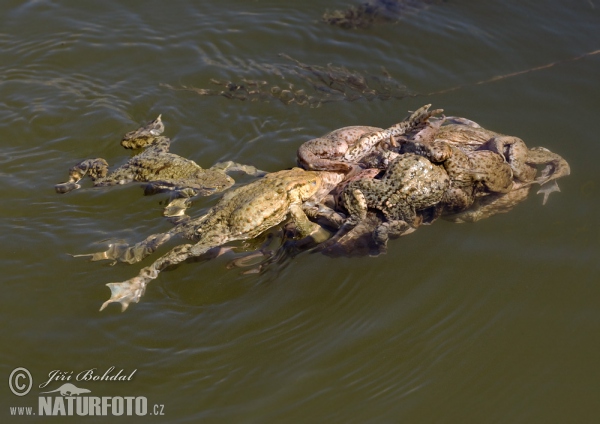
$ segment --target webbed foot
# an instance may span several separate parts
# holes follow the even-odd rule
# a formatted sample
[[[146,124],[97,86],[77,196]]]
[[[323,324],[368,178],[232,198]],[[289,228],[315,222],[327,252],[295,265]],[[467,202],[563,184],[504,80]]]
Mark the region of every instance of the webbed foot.
[[[551,180],[541,185],[540,189],[538,190],[536,194],[543,194],[544,196],[543,201],[543,205],[545,205],[548,199],[550,194],[554,192],[560,192],[560,189],[558,185],[556,180]]]
[[[118,283],[108,283],[107,285],[111,291],[111,297],[100,306],[100,311],[104,310],[110,303],[119,302],[121,305],[122,312],[126,310],[130,303],[138,303],[142,295],[144,294],[147,283],[143,278],[138,276],[124,282]]]

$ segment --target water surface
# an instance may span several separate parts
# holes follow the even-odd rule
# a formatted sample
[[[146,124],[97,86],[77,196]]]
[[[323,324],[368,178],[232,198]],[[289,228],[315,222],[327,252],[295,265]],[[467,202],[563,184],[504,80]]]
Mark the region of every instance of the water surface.
[[[349,7],[346,1],[311,0],[298,5],[279,1],[163,2],[90,1],[6,1],[0,13],[0,183],[3,188],[0,225],[2,347],[0,365],[5,379],[15,367],[26,367],[34,377],[34,391],[16,398],[5,385],[1,396],[5,420],[27,423],[27,418],[10,418],[8,407],[37,405],[38,386],[52,370],[79,371],[92,368],[138,370],[132,382],[80,382],[96,396],[146,396],[150,404],[162,404],[168,422],[334,422],[545,423],[598,421],[600,326],[598,176],[595,158],[600,155],[597,131],[600,54],[567,60],[600,49],[600,4],[596,0],[483,2],[452,0],[436,3],[398,21],[359,30],[345,30],[319,22],[324,10]],[[55,194],[53,185],[66,179],[68,168],[84,158],[103,157],[112,165],[121,165],[130,154],[119,146],[120,136],[162,113],[173,151],[208,167],[221,159],[249,163],[271,172],[293,166],[297,147],[308,139],[347,125],[389,126],[426,102],[478,122],[487,128],[521,137],[531,146],[544,146],[566,157],[573,174],[559,182],[562,192],[551,196],[546,207],[534,193],[512,211],[471,225],[439,221],[391,244],[387,256],[334,259],[308,252],[270,266],[260,275],[226,267],[233,253],[209,262],[188,263],[164,273],[149,286],[142,302],[121,314],[116,306],[99,313],[99,305],[110,296],[105,283],[129,279],[142,265],[94,263],[67,255],[102,250],[112,241],[134,242],[171,226],[160,216],[165,196],[147,196],[135,185],[106,189],[85,188],[66,195]],[[312,91],[302,80],[269,71],[289,63],[280,52],[313,66],[333,65],[368,75],[382,75],[382,67],[413,96],[401,99],[338,101],[311,108],[293,103],[230,100],[222,96],[204,97],[181,87],[211,88],[211,78],[223,81],[255,80]],[[564,60],[547,68],[480,84],[474,83]],[[190,212],[198,217],[218,196],[198,200]],[[133,417],[130,421],[149,422],[150,417]]]

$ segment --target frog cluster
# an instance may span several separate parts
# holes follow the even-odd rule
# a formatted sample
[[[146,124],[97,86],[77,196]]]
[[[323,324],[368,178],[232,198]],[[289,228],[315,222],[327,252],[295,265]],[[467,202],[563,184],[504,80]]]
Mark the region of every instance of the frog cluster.
[[[549,194],[558,190],[557,179],[570,174],[569,164],[561,157],[542,147],[529,149],[521,139],[487,130],[466,118],[444,117],[441,109],[431,110],[426,104],[398,123],[386,129],[366,126],[345,127],[306,142],[296,152],[299,167],[267,174],[249,183],[227,191],[207,213],[197,218],[182,219],[168,232],[152,235],[133,245],[110,245],[108,250],[90,255],[92,260],[110,260],[131,263],[139,262],[176,235],[192,241],[175,247],[127,281],[108,284],[112,296],[102,305],[101,310],[116,301],[124,309],[140,300],[149,282],[156,278],[162,270],[191,258],[213,254],[229,242],[254,238],[291,218],[289,226],[298,245],[309,246],[328,255],[380,254],[385,252],[388,240],[414,232],[423,224],[430,224],[441,217],[454,222],[473,222],[511,209],[526,198],[531,185],[539,185],[545,204]],[[120,184],[132,181],[145,182],[158,189],[185,193],[183,198],[223,190],[234,183],[224,172],[228,169],[239,169],[254,175],[265,174],[253,167],[235,164],[216,165],[206,171],[190,160],[168,153],[168,139],[161,136],[164,127],[160,115],[156,120],[124,137],[122,146],[146,149],[109,175],[104,159],[86,160],[71,168],[69,181],[56,186],[57,192],[64,193],[80,187],[78,183],[86,174],[93,179],[96,186]]]
[[[352,254],[358,240],[366,238],[376,252],[385,252],[389,236],[399,236],[413,232],[423,223],[430,224],[440,217],[456,222],[472,222],[509,210],[527,197],[531,185],[539,185],[544,205],[551,193],[559,190],[556,180],[570,173],[569,165],[562,157],[542,147],[527,148],[523,140],[488,130],[465,118],[436,116],[442,114],[442,110],[429,111],[430,105],[425,105],[403,121],[405,130],[389,136],[390,130],[376,129],[369,127],[346,127],[306,143],[298,150],[298,163],[303,164],[308,160],[323,170],[341,169],[339,162],[344,163],[352,176],[357,165],[362,171],[339,191],[329,207],[349,215],[335,236],[318,247],[326,253]],[[354,140],[349,148],[344,136],[361,131],[369,135],[349,137]],[[340,154],[340,150],[362,152],[349,161],[347,153]],[[539,176],[538,166],[543,166]]]

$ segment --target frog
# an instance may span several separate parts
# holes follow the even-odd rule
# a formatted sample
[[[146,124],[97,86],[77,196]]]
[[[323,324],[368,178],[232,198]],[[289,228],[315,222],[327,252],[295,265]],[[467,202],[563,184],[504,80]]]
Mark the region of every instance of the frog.
[[[197,195],[204,196],[223,191],[231,187],[236,182],[226,172],[241,171],[253,176],[262,176],[266,174],[252,166],[239,164],[229,161],[218,163],[207,169],[203,169],[194,161],[169,152],[171,140],[161,135],[164,131],[164,125],[161,114],[154,120],[134,131],[126,133],[120,144],[127,149],[145,149],[130,159],[126,163],[108,174],[108,163],[103,158],[87,159],[69,169],[69,181],[55,185],[55,190],[59,193],[67,193],[81,187],[79,183],[85,176],[89,176],[93,181],[95,187],[113,186],[136,182],[146,183],[145,194],[153,194],[157,192],[168,191],[172,193],[171,201],[163,211],[166,216],[175,217],[184,215],[192,197]]]
[[[327,250],[337,243],[349,232],[366,220],[369,210],[381,211],[383,220],[373,233],[373,238],[383,251],[391,234],[400,235],[407,234],[417,229],[423,222],[423,215],[418,212],[431,208],[437,209],[450,184],[450,179],[443,166],[434,163],[420,155],[409,153],[400,155],[393,160],[381,178],[373,178],[372,174],[360,179],[348,182],[342,192],[342,204],[349,215],[336,234],[320,246],[318,250]],[[434,214],[436,218],[441,212],[436,210]]]
[[[441,117],[428,122],[426,127],[400,137],[395,144],[401,146],[398,151],[415,153],[423,155],[436,163],[444,163],[453,183],[446,195],[444,202],[447,206],[447,212],[451,214],[468,209],[473,202],[475,196],[483,196],[493,193],[508,193],[512,189],[536,183],[542,187],[538,193],[544,193],[543,204],[546,204],[549,194],[559,190],[555,180],[570,173],[568,163],[560,156],[542,147],[528,148],[520,138],[501,134],[484,128],[478,124],[465,118],[455,117]],[[540,177],[536,178],[537,165],[546,165]]]
[[[500,155],[512,170],[515,189],[527,185],[538,184],[540,188],[537,193],[544,196],[542,204],[546,204],[549,196],[552,192],[560,191],[556,179],[570,175],[570,168],[568,162],[559,155],[543,147],[528,148],[523,140],[519,137],[506,135],[486,129],[474,122],[463,118],[452,117],[447,124],[439,126],[439,130],[435,134],[435,143],[443,142],[466,152],[478,152],[490,151]],[[545,166],[538,177],[537,166]]]
[[[282,223],[289,214],[302,235],[312,238],[318,243],[330,237],[331,233],[308,219],[302,208],[303,201],[318,201],[342,181],[344,174],[324,171],[309,171],[299,168],[294,168],[267,174],[262,178],[224,193],[220,200],[206,214],[179,224],[166,233],[154,234],[131,247],[117,249],[113,245],[105,252],[92,254],[92,260],[110,259],[133,263],[138,262],[154,252],[162,244],[179,234],[196,242],[178,245],[150,265],[141,269],[137,276],[124,282],[107,284],[111,291],[111,296],[99,309],[104,310],[110,303],[119,302],[123,312],[130,304],[139,302],[149,282],[157,278],[160,272],[170,266],[181,263],[187,259],[200,256],[213,249],[232,241],[252,239],[276,225]]]
[[[469,208],[474,202],[476,197],[493,193],[509,193],[513,187],[513,170],[501,154],[488,150],[474,150],[462,149],[445,141],[436,140],[432,143],[425,143],[428,147],[420,153],[429,158],[432,162],[441,164],[449,175],[451,183],[443,197],[444,213],[455,213]],[[403,151],[412,151],[415,146],[418,150],[422,140],[412,143],[407,143]]]
[[[297,161],[299,166],[308,170],[323,170],[339,172],[343,172],[349,175],[359,172],[363,168],[359,164],[362,158],[368,155],[381,141],[404,134],[410,131],[424,127],[430,117],[443,112],[441,109],[429,111],[430,105],[425,105],[415,111],[402,121],[386,129],[368,126],[352,126],[340,128],[320,137],[312,139],[302,144],[297,152]]]

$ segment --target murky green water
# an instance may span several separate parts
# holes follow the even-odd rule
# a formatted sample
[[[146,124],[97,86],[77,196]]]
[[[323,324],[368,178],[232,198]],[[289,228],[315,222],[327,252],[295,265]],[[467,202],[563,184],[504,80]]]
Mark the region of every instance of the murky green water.
[[[12,1],[5,1],[0,12],[0,182],[3,194],[0,225],[2,347],[0,351],[2,422],[40,422],[42,417],[11,417],[9,406],[33,406],[37,413],[39,387],[53,370],[77,373],[86,369],[137,371],[131,381],[74,381],[97,396],[145,396],[149,405],[164,404],[163,422],[547,423],[594,422],[600,419],[600,264],[600,257],[597,117],[600,111],[600,54],[479,85],[470,84],[582,55],[600,49],[600,4],[597,0],[484,2],[452,0],[435,4],[396,23],[351,31],[318,22],[325,9],[342,9],[352,2],[315,0],[296,3],[276,1]],[[115,306],[99,314],[99,305],[110,296],[105,283],[132,278],[141,266],[96,264],[67,254],[100,251],[111,241],[134,242],[171,226],[161,216],[163,196],[143,196],[139,186],[81,190],[65,195],[55,194],[53,184],[66,180],[67,168],[85,158],[101,156],[116,166],[129,156],[117,143],[125,132],[162,113],[173,151],[206,166],[220,160],[246,161],[271,172],[294,165],[296,147],[310,138],[346,125],[388,126],[426,102],[474,120],[488,128],[522,137],[531,146],[542,145],[566,157],[573,175],[560,181],[562,193],[552,195],[546,207],[535,194],[511,212],[467,226],[440,221],[392,243],[387,256],[337,259],[305,253],[268,268],[264,273],[247,275],[227,267],[231,255],[208,262],[189,263],[164,273],[150,285],[142,302],[121,314]],[[401,99],[326,103],[317,108],[274,102],[235,101],[166,87],[211,88],[210,79],[227,80],[253,79],[286,86],[266,65],[287,63],[279,52],[317,66],[333,65],[379,76],[383,67],[412,93],[426,94],[466,84],[453,92]],[[23,398],[12,395],[6,381],[14,367],[26,367],[33,376],[33,390]],[[196,201],[191,214],[200,215],[216,198]],[[148,422],[152,417],[133,417],[129,421]],[[313,90],[294,79],[295,88]],[[66,417],[55,421],[75,422],[78,418]]]

